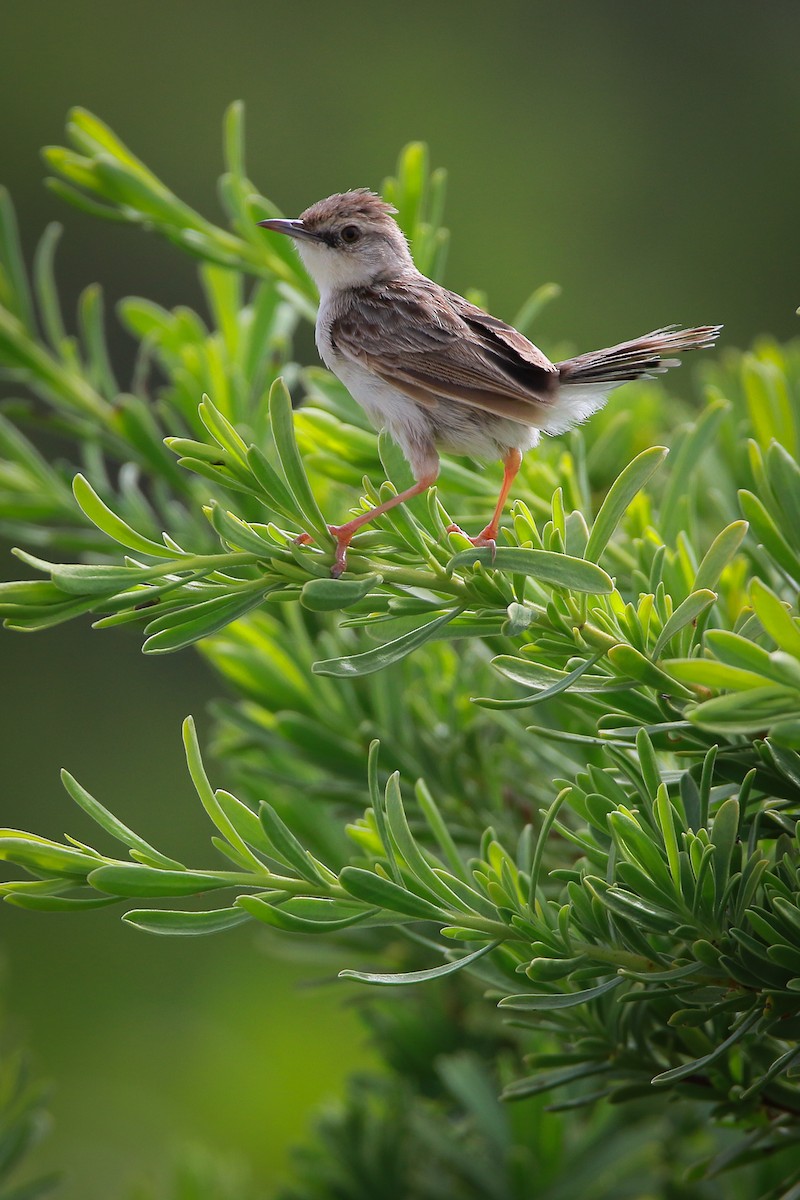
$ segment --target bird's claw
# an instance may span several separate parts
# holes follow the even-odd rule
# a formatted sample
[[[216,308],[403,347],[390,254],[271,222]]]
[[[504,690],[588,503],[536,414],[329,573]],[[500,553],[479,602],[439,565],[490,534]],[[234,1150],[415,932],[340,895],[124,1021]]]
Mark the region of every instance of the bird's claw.
[[[348,532],[345,527],[329,525],[328,529],[336,542],[336,550],[330,576],[338,579],[346,569],[346,552],[352,537],[352,532]],[[308,532],[303,532],[292,539],[292,543],[299,546],[311,544],[315,540]]]
[[[489,547],[491,551],[491,562],[494,563],[497,549],[496,534],[489,526],[474,537],[469,535],[454,522],[447,527],[447,533],[457,533],[468,541],[477,548]]]
[[[331,573],[332,578],[339,578],[346,569],[346,553],[354,532],[345,526],[328,525],[328,528],[336,543],[336,548]]]

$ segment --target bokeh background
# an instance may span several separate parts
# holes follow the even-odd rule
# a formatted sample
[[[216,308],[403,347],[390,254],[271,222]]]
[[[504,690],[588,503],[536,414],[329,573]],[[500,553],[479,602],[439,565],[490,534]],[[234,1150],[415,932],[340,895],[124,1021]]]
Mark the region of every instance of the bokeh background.
[[[536,284],[556,279],[564,294],[542,319],[540,334],[587,350],[671,322],[725,322],[727,342],[743,346],[765,331],[784,339],[797,333],[800,255],[800,7],[795,0],[671,0],[667,5],[628,0],[556,0],[375,3],[223,0],[75,0],[70,4],[6,0],[2,8],[0,179],[13,191],[28,252],[49,219],[67,225],[58,263],[68,309],[85,283],[100,280],[110,301],[138,293],[167,304],[202,305],[192,263],[153,238],[67,210],[43,189],[39,146],[61,142],[65,113],[75,103],[96,111],[183,199],[216,218],[222,111],[236,97],[247,101],[249,174],[290,216],[334,189],[381,184],[405,141],[427,140],[433,163],[449,168],[450,287],[482,287],[497,314],[510,318]],[[303,1137],[312,1108],[340,1091],[346,1073],[372,1060],[332,961],[299,958],[281,942],[244,930],[192,944],[150,938],[121,926],[112,912],[53,918],[0,910],[1,997],[14,1038],[27,1042],[40,1072],[53,1081],[54,1132],[40,1152],[40,1164],[65,1168],[64,1200],[123,1197],[134,1179],[162,1170],[173,1147],[195,1142],[250,1161],[265,1184],[281,1177],[289,1144]],[[208,837],[183,771],[178,726],[188,711],[201,721],[217,682],[191,653],[169,661],[143,660],[135,637],[81,628],[29,636],[0,635],[0,823],[54,835],[90,832],[57,784],[61,765],[165,850],[194,847],[200,860]],[[132,357],[124,333],[111,331],[119,364]],[[2,572],[17,571],[4,549]]]

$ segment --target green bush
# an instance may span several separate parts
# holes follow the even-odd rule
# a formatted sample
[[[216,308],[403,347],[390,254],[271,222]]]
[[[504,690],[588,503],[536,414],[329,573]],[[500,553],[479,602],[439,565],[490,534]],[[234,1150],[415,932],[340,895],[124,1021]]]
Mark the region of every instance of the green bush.
[[[235,697],[215,706],[215,751],[232,791],[210,784],[190,718],[183,727],[189,773],[215,831],[216,867],[191,868],[154,848],[65,773],[67,791],[123,849],[123,858],[9,829],[1,832],[0,856],[23,873],[1,886],[9,904],[48,911],[123,904],[125,922],[162,935],[211,933],[256,920],[292,936],[335,937],[346,976],[403,993],[364,1007],[391,1071],[383,1080],[357,1079],[337,1112],[326,1115],[285,1199],[372,1196],[800,1196],[800,881],[800,627],[796,614],[800,566],[800,347],[763,341],[751,351],[706,354],[696,367],[702,405],[655,382],[627,386],[588,426],[527,456],[496,558],[445,529],[486,519],[499,473],[449,459],[435,491],[387,514],[354,540],[346,576],[333,580],[327,519],[340,519],[359,487],[364,508],[411,482],[406,463],[327,372],[292,361],[294,329],[314,317],[314,292],[291,248],[255,228],[276,210],[244,175],[240,109],[225,118],[226,171],[219,188],[231,228],[217,228],[179,200],[94,116],[76,110],[68,127],[71,147],[46,150],[54,190],[91,213],[148,228],[197,257],[211,320],[130,297],[118,313],[140,346],[130,389],[121,392],[106,350],[99,288],[82,293],[76,337],[67,335],[52,271],[57,229],[47,229],[34,259],[32,298],[7,197],[0,222],[0,364],[28,398],[7,400],[0,418],[0,532],[37,550],[15,552],[39,577],[1,585],[0,608],[9,629],[37,630],[92,613],[96,627],[141,626],[146,654],[198,647]],[[412,144],[385,185],[423,271],[441,273],[447,237],[441,227],[444,178]],[[48,464],[25,429],[46,427],[72,444],[70,467]],[[511,321],[527,330],[555,289],[546,286]]]
[[[43,1088],[32,1079],[29,1065],[18,1051],[9,1048],[7,1032],[3,1030],[3,1054],[0,1066],[0,1200],[36,1200],[50,1194],[57,1181],[56,1177],[50,1174],[21,1182],[19,1176],[25,1173],[26,1159],[47,1132],[49,1124]]]

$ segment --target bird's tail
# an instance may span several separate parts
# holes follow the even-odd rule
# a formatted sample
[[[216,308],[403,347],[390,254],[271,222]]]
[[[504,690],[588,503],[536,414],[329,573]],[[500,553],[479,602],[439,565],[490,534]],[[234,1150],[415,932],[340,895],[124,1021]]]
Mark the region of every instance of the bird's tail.
[[[609,389],[615,385],[659,374],[679,364],[679,359],[673,356],[689,350],[712,347],[722,328],[719,324],[685,329],[670,325],[633,340],[608,348],[579,355],[556,364],[562,386],[591,384],[604,385]]]

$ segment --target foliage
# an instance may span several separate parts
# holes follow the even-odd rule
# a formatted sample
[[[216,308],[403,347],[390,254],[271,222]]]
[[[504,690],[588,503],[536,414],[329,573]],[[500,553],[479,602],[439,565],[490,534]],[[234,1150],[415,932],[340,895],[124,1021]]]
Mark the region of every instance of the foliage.
[[[17,550],[44,577],[1,585],[0,608],[10,629],[38,630],[91,612],[97,627],[141,626],[147,654],[170,652],[196,643],[237,697],[216,708],[216,746],[237,792],[211,786],[190,719],[183,729],[190,776],[215,830],[212,868],[189,867],[132,832],[67,773],[69,793],[127,855],[117,858],[69,838],[60,844],[21,831],[3,831],[0,856],[31,876],[1,886],[10,904],[47,911],[124,904],[126,922],[162,935],[216,932],[254,920],[294,935],[336,936],[348,974],[376,987],[437,980],[472,989],[476,982],[500,1010],[492,1013],[492,1038],[476,1051],[443,1060],[432,1113],[413,1082],[355,1085],[345,1115],[323,1126],[321,1138],[350,1141],[356,1157],[375,1141],[370,1131],[402,1115],[403,1138],[384,1147],[410,1168],[432,1161],[428,1182],[401,1194],[526,1194],[499,1179],[494,1193],[467,1177],[485,1139],[506,1138],[514,1110],[492,1100],[498,1082],[506,1100],[525,1100],[525,1120],[509,1143],[509,1177],[553,1127],[531,1097],[551,1095],[570,1110],[562,1155],[592,1158],[630,1146],[631,1117],[588,1116],[580,1125],[574,1110],[609,1101],[640,1118],[653,1151],[666,1097],[694,1105],[740,1135],[724,1145],[696,1147],[709,1175],[772,1157],[765,1196],[797,1195],[800,1161],[800,348],[763,341],[749,354],[728,351],[700,363],[704,406],[677,401],[661,385],[632,385],[585,428],[528,456],[520,476],[510,521],[495,555],[445,531],[485,518],[498,475],[446,462],[440,488],[377,521],[354,540],[347,573],[330,579],[332,544],[323,513],[342,512],[349,488],[361,486],[362,508],[410,482],[399,451],[383,436],[377,441],[348,395],[319,367],[302,370],[290,357],[296,324],[313,316],[313,292],[296,259],[254,222],[277,211],[245,178],[238,107],[226,118],[227,170],[219,186],[231,229],[219,229],[178,201],[107,129],[86,112],[75,112],[69,127],[73,149],[47,151],[56,190],[91,212],[154,229],[200,259],[211,325],[187,309],[167,312],[139,298],[120,304],[121,321],[140,340],[139,358],[129,392],[118,391],[103,340],[98,289],[88,289],[80,302],[80,338],[69,338],[58,306],[48,230],[33,265],[38,321],[6,201],[0,227],[0,362],[34,399],[9,401],[0,417],[0,529],[48,553],[79,560],[62,563]],[[441,270],[445,235],[440,230],[443,176],[429,175],[423,149],[409,146],[385,192],[394,199],[423,269]],[[314,1157],[304,1196],[359,1196],[345,1162]],[[50,466],[24,430],[27,423],[58,431],[73,445],[74,464]],[[553,289],[540,290],[514,320],[533,320]],[[456,1130],[449,1115],[456,1097],[464,1119]],[[376,1158],[371,1166],[385,1178],[393,1166]]]
[[[32,1077],[29,1063],[17,1052],[8,1052],[7,1045],[0,1066],[0,1200],[35,1200],[50,1194],[56,1183],[56,1178],[53,1174],[20,1180],[20,1169],[26,1166],[34,1149],[48,1130],[49,1120],[45,1107],[45,1096],[42,1087]]]
[[[279,1192],[279,1200],[329,1200],[341,1196],[382,1196],[421,1200],[445,1195],[456,1200],[522,1200],[533,1195],[544,1200],[566,1200],[578,1194],[587,1198],[661,1196],[697,1200],[717,1194],[714,1182],[692,1177],[691,1164],[723,1147],[710,1125],[687,1106],[664,1106],[656,1099],[619,1107],[596,1107],[591,1114],[577,1113],[568,1101],[556,1112],[538,1095],[510,1105],[498,1098],[499,1080],[514,1069],[510,1043],[501,1026],[482,1021],[487,1011],[477,988],[466,988],[463,974],[407,994],[404,1004],[373,1005],[370,1016],[382,1053],[394,1070],[385,1078],[356,1077],[343,1102],[328,1109],[318,1121],[314,1143],[297,1155],[297,1184]],[[776,1176],[769,1159],[738,1171],[725,1181],[725,1195],[743,1200],[760,1194]]]
[[[128,1200],[262,1200],[264,1193],[254,1186],[247,1171],[238,1163],[220,1159],[210,1154],[206,1148],[191,1146],[178,1153],[165,1180],[148,1180],[137,1184],[129,1195]]]

